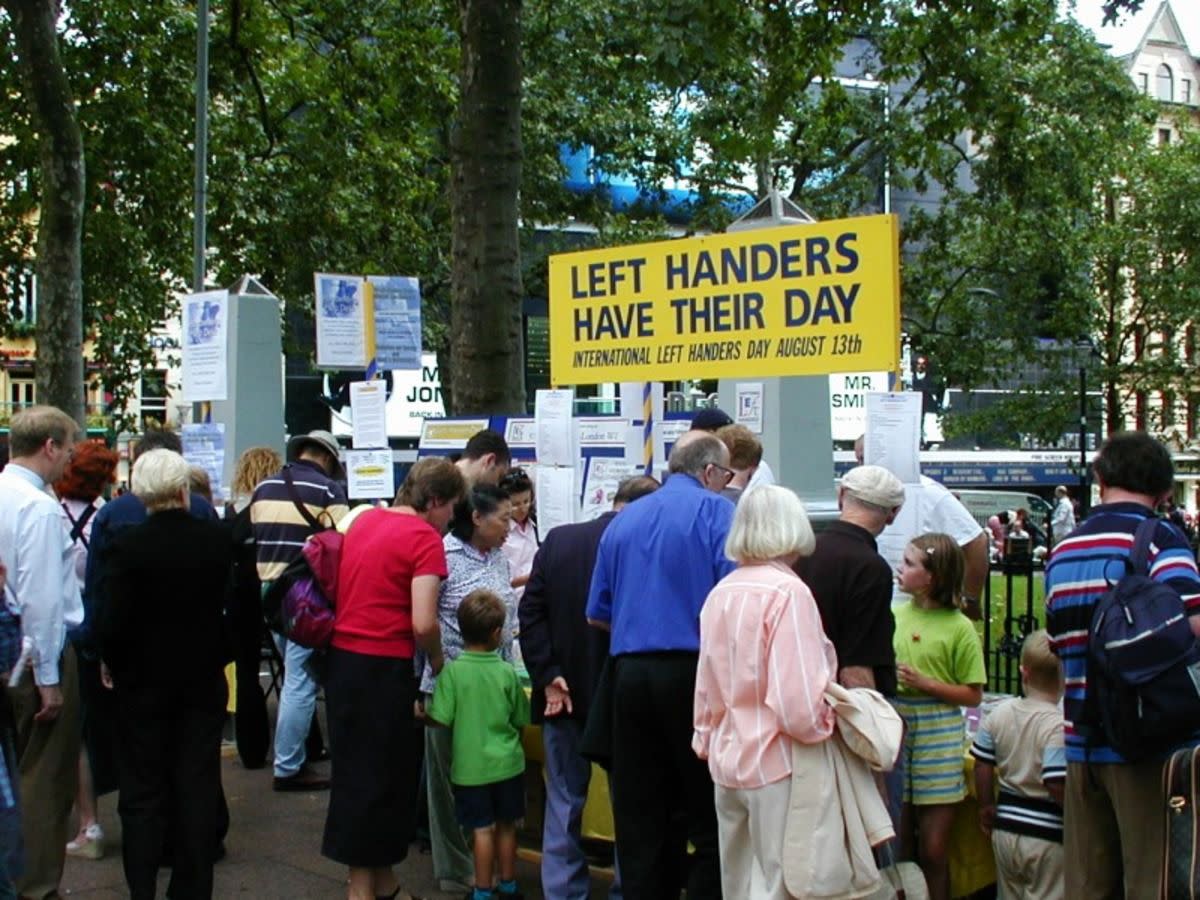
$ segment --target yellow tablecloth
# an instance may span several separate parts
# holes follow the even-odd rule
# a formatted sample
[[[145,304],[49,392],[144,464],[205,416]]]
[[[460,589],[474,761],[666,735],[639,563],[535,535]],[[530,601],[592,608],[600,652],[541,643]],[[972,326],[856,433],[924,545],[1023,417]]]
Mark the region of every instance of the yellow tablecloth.
[[[611,842],[615,840],[615,831],[609,793],[607,774],[603,768],[593,764],[588,796],[582,816],[581,831],[583,837]],[[523,730],[522,738],[526,759],[543,767],[543,778],[545,757],[541,727],[531,726]]]
[[[995,862],[990,840],[980,831],[978,820],[978,804],[975,797],[974,776],[974,758],[967,755],[964,762],[968,796],[957,808],[952,828],[952,835],[948,850],[951,879],[951,892],[953,897],[966,897],[996,882]]]

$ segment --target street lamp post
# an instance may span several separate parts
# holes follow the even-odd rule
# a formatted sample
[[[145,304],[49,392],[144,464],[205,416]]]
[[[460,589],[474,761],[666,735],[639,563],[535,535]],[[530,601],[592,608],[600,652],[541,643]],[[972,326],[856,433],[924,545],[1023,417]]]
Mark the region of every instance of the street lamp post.
[[[1081,516],[1087,515],[1090,503],[1089,470],[1087,462],[1087,436],[1088,430],[1087,411],[1087,380],[1086,365],[1081,364],[1079,368],[1079,396],[1080,400],[1079,423],[1079,471]]]

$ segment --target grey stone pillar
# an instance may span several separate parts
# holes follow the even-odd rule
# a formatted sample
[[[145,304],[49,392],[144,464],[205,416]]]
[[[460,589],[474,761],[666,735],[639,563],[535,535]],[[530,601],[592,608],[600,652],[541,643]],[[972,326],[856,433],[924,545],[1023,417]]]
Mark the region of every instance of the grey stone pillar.
[[[230,288],[228,350],[228,400],[212,402],[212,421],[225,424],[225,458],[221,482],[226,488],[231,484],[238,456],[251,446],[269,446],[283,453],[285,446],[283,368],[280,301],[252,277],[246,276]]]

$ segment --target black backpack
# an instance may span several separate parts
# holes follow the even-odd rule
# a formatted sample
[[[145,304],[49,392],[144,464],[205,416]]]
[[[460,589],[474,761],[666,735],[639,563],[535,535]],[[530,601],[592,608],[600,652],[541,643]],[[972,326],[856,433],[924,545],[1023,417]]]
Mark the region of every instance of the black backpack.
[[[1097,601],[1090,624],[1088,647],[1088,679],[1082,721],[1074,723],[1077,731],[1091,743],[1107,743],[1131,763],[1166,752],[1200,732],[1200,644],[1194,636],[1179,592],[1169,585],[1153,580],[1149,574],[1149,551],[1159,520],[1150,516],[1138,526],[1129,558],[1121,561],[1126,571]]]

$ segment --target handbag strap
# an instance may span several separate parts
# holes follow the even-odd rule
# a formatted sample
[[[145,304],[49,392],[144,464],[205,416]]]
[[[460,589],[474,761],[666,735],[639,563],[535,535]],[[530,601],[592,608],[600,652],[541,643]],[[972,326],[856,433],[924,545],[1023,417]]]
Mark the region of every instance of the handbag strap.
[[[295,486],[290,464],[285,466],[282,473],[289,496],[291,500],[306,522],[318,532],[327,530],[328,526],[322,524],[318,518],[311,513],[307,506],[302,501]]]
[[[61,506],[71,524],[70,537],[72,545],[82,540],[85,549],[89,549],[89,541],[83,532],[92,515],[97,511],[94,502],[85,508],[78,519],[73,517],[67,504],[63,502]]]

